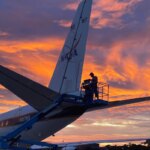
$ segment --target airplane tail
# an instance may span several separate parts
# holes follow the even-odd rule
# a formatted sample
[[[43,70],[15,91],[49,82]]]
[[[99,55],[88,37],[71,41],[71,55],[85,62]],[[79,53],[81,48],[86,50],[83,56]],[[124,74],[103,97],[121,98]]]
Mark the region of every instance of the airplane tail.
[[[88,33],[89,24],[91,11],[92,4],[92,0],[83,0],[80,4],[78,8],[72,24],[70,28],[70,31],[68,35],[61,53],[58,60],[55,70],[49,85],[49,88],[53,90],[62,94],[65,93],[71,93],[78,92],[80,87],[81,78],[83,65],[84,58]]]

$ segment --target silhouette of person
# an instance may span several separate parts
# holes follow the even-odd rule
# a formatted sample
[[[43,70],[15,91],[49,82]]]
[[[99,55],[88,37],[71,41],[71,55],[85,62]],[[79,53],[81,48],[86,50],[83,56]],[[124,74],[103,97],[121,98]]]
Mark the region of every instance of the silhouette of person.
[[[93,92],[94,95],[95,93],[95,96],[98,100],[99,98],[98,90],[97,83],[98,85],[98,80],[97,75],[96,77],[92,71],[90,74],[90,75],[92,79],[91,80],[91,85]]]

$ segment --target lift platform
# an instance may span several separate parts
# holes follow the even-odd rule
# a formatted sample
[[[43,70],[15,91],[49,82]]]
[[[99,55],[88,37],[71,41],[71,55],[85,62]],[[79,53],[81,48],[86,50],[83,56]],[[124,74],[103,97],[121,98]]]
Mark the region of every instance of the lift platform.
[[[109,84],[104,82],[99,82],[97,83],[97,87],[98,99],[95,97],[92,86],[91,85],[91,81],[89,78],[88,80],[84,80],[83,84],[82,82],[81,90],[81,94],[82,96],[87,98],[94,103],[104,103],[104,104],[109,102]]]
[[[79,96],[71,95],[66,94],[68,95],[64,95],[63,98],[63,102],[64,102],[80,106],[82,107],[83,106],[89,108],[87,107],[91,107],[97,105],[108,105],[108,101],[103,99],[91,99],[90,101],[86,102],[85,103],[84,96],[83,95]]]

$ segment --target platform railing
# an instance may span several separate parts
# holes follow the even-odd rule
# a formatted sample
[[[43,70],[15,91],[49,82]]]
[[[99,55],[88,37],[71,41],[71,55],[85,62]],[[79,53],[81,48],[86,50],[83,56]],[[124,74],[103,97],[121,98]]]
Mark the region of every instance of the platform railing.
[[[100,82],[99,82],[97,86],[98,86],[98,89],[99,99],[105,100],[109,101],[109,84],[108,83]]]
[[[104,82],[98,82],[97,85],[98,96],[100,100],[102,100],[109,101],[109,84]],[[83,94],[85,90],[82,85],[81,87],[81,91],[80,95],[82,96],[85,94]],[[94,98],[93,96],[93,100],[96,100],[98,98],[94,96],[96,95],[94,94],[93,93]],[[87,83],[87,85],[90,85],[90,83]]]

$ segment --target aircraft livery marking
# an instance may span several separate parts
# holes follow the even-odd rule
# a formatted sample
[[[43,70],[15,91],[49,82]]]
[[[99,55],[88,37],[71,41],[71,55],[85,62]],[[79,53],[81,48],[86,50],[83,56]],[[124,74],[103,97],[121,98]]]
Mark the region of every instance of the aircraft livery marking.
[[[88,17],[86,17],[82,19],[82,23],[86,23],[88,19]]]
[[[62,118],[69,117],[75,117],[81,114],[85,111],[85,108],[79,107],[72,107],[68,109],[64,109],[61,113],[56,114],[53,116],[46,118],[41,119],[41,121],[46,121],[52,119]],[[0,128],[2,128],[12,126],[19,125],[23,123],[24,123],[29,120],[35,115],[37,114],[35,113],[30,113],[22,116],[18,116],[13,118],[10,118],[5,120],[1,120],[0,123]]]
[[[73,57],[78,56],[77,49],[76,49],[81,39],[81,34],[79,38],[77,41],[74,45],[72,49],[68,52],[65,54],[61,56],[61,62],[62,62],[66,60],[70,61]],[[74,40],[76,40],[75,38]]]

